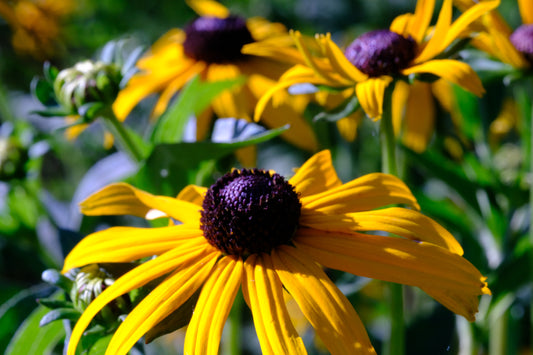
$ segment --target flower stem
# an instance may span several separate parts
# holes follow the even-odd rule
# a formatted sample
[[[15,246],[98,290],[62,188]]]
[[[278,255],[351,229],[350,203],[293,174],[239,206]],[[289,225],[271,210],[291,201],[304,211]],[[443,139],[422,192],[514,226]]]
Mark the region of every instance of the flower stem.
[[[102,114],[103,121],[105,122],[106,126],[112,133],[115,138],[119,143],[120,147],[124,150],[137,162],[142,161],[143,157],[141,150],[132,138],[124,126],[116,117],[111,108],[110,108]]]
[[[380,135],[382,158],[382,172],[398,176],[398,171],[396,157],[396,144],[393,127],[392,116],[392,96],[395,82],[393,81],[387,88],[384,93],[383,112],[381,120]],[[389,282],[390,312],[390,335],[389,342],[386,347],[386,354],[391,355],[403,355],[405,352],[405,332],[403,308],[403,285]]]

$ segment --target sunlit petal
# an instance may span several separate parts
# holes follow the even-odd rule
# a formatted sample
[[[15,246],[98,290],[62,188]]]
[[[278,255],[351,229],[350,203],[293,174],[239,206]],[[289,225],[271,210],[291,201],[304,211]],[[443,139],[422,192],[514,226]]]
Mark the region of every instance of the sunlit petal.
[[[438,300],[456,297],[461,300],[468,299],[467,303],[445,304],[447,306],[454,305],[450,310],[472,321],[477,308],[479,294],[490,294],[485,279],[474,266],[462,257],[436,245],[423,242],[417,242],[400,238],[379,236],[355,233],[349,234],[323,232],[309,229],[300,229],[294,240],[297,247],[322,265],[361,276],[420,287],[431,291],[430,295]],[[477,307],[470,307],[473,303]]]
[[[120,355],[129,353],[129,351],[142,336],[174,311],[190,298],[202,285],[209,275],[217,259],[215,255],[211,254],[201,259],[195,260],[195,262],[185,265],[168,277],[152,290],[132,311],[121,324],[113,336],[106,350],[106,354]]]
[[[198,15],[203,16],[211,16],[215,17],[224,18],[228,17],[230,14],[229,10],[219,2],[210,0],[186,0],[187,5],[193,9]]]
[[[407,32],[402,33],[406,38],[409,34],[417,43],[421,43],[426,35],[426,33],[433,15],[435,4],[435,0],[419,0],[416,5],[415,12],[413,16],[409,18],[408,27]]]
[[[370,78],[363,82],[356,84],[356,94],[360,104],[363,109],[368,116],[373,119],[380,119],[383,111],[384,92],[387,87],[393,78],[386,76],[375,78]]]
[[[188,185],[180,191],[176,199],[189,202],[194,204],[198,206],[202,206],[205,195],[208,189],[205,187],[194,185]]]
[[[282,284],[277,275],[272,264],[271,256],[264,254],[262,255],[251,255],[245,262],[245,277],[243,283],[243,292],[248,300],[251,308],[254,322],[263,354],[307,354],[302,340],[297,333],[290,319],[285,303]]]
[[[185,339],[184,350],[184,354],[208,354],[217,355],[223,328],[242,280],[243,268],[243,263],[241,259],[225,256],[218,261],[214,269],[203,287],[198,300],[191,320],[188,327]]]
[[[346,77],[355,82],[361,82],[367,79],[367,75],[363,73],[352,64],[348,60],[344,54],[340,49],[331,39],[330,34],[323,36],[319,37],[325,49],[328,58],[334,69],[338,71],[342,75]]]
[[[330,189],[342,184],[332,164],[331,152],[327,149],[315,154],[304,163],[301,167],[297,169],[296,174],[288,182],[295,187],[295,191],[299,193],[301,198],[327,191]]]
[[[440,60],[433,60],[405,69],[401,72],[405,75],[416,73],[430,73],[440,77],[448,81],[456,84],[478,96],[482,96],[485,91],[480,79],[474,70],[466,63],[448,59],[442,59]]]
[[[452,0],[444,0],[442,7],[440,11],[438,19],[430,39],[426,44],[422,51],[414,60],[415,63],[421,63],[430,59],[434,57],[443,51],[447,47],[443,44],[450,28],[452,18]]]
[[[145,217],[148,211],[155,209],[163,212],[175,219],[193,226],[198,224],[200,214],[198,206],[192,203],[165,196],[158,196],[150,194],[125,183],[114,183],[96,192],[80,203],[81,212],[87,215],[132,215],[141,217]]]
[[[355,231],[382,231],[393,234],[416,241],[422,241],[434,244],[447,249],[452,252],[460,255],[464,254],[462,248],[455,238],[444,228],[433,220],[425,216],[418,211],[395,207],[376,210],[342,214],[343,215],[307,214],[301,216],[300,223],[301,225],[321,230],[330,231],[348,232]]]
[[[419,205],[409,189],[401,180],[389,174],[375,173],[365,175],[349,182],[316,194],[302,197],[301,201],[303,208],[303,213],[308,213],[319,212],[329,214],[339,214],[370,210],[388,205],[404,203],[414,208],[419,209]]]
[[[294,298],[309,321],[328,349],[331,354],[375,354],[363,324],[350,303],[347,299],[314,261],[308,258],[301,252],[295,248],[287,246],[282,246],[272,251],[272,262],[278,276],[286,289]]]
[[[403,122],[403,132],[401,136],[403,144],[416,152],[420,153],[425,150],[433,134],[435,126],[435,105],[431,89],[431,84],[415,81],[410,87],[410,92],[405,109],[405,114]]]
[[[190,242],[199,245],[206,243],[201,230],[196,227],[191,227],[187,225],[178,225],[168,227],[154,228],[114,227],[94,233],[81,240],[67,256],[64,263],[63,273],[73,268],[95,263],[116,262],[128,262],[137,260],[144,257],[161,254],[186,242]]]
[[[525,24],[533,24],[533,2],[530,0],[517,0],[518,2],[520,14],[522,18],[522,22]]]
[[[183,265],[193,265],[204,258],[209,254],[209,258],[216,259],[219,252],[206,243],[201,246],[185,244],[179,248],[174,249],[158,257],[140,265],[119,278],[93,301],[89,305],[76,324],[71,334],[69,342],[68,355],[74,355],[76,350],[77,345],[83,333],[97,313],[110,302],[116,298],[126,293],[142,286],[155,279],[170,273],[177,268]]]

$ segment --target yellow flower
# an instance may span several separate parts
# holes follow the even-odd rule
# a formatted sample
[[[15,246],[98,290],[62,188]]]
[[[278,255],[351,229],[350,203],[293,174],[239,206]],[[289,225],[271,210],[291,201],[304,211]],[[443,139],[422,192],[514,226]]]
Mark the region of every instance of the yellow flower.
[[[531,67],[531,63],[533,60],[533,50],[531,43],[533,40],[533,2],[529,0],[517,0],[520,13],[523,25],[516,29],[514,32],[497,11],[494,10],[486,14],[476,23],[482,30],[472,39],[472,44],[503,62],[511,65],[516,68],[526,69]],[[472,0],[455,0],[456,4],[461,10],[466,11],[477,3]]]
[[[310,44],[303,41],[300,32],[293,32],[293,37],[303,57],[303,63],[295,66],[283,75],[279,83],[260,99],[256,111],[256,120],[261,114],[264,107],[273,95],[280,90],[302,82],[338,88],[351,88],[358,99],[361,106],[369,117],[379,119],[382,114],[384,91],[394,78],[407,79],[415,75],[428,74],[459,85],[479,96],[484,92],[480,79],[468,64],[455,60],[438,58],[453,42],[461,36],[470,23],[499,4],[498,0],[488,1],[475,5],[452,23],[452,0],[444,0],[436,25],[431,28],[429,26],[435,4],[435,0],[419,0],[414,14],[399,15],[392,23],[389,30],[379,30],[366,33],[349,45],[344,52],[332,41],[330,35],[317,35],[314,42]],[[254,54],[254,46],[249,49],[245,48],[246,53]],[[262,54],[268,55],[267,51],[263,49]]]
[[[74,10],[75,3],[70,0],[16,0],[11,2],[5,1],[0,1],[0,17],[4,18],[13,31],[12,43],[16,52],[23,54],[28,54],[39,60],[44,60],[52,57],[57,53],[61,46],[60,41],[60,25],[63,18]]]
[[[244,44],[267,39],[275,40],[280,46],[290,42],[285,27],[280,24],[268,22],[261,18],[251,18],[247,20],[233,15],[221,4],[209,0],[195,1],[188,2],[200,16],[183,30],[173,28],[153,45],[149,54],[140,60],[137,65],[141,72],[133,77],[117,99],[114,106],[114,111],[119,119],[124,119],[142,99],[154,93],[161,93],[153,111],[153,116],[157,117],[163,113],[173,95],[196,75],[207,81],[216,81],[237,78],[244,75],[246,79],[244,85],[227,90],[215,98],[208,109],[197,117],[197,138],[203,139],[210,128],[213,113],[220,117],[250,118],[257,101],[290,65],[281,58],[274,60],[242,54],[240,50]],[[290,101],[286,100],[275,112],[272,108],[266,108],[264,123],[270,127],[278,127],[290,122],[291,128],[282,135],[289,142],[307,150],[315,150],[317,146],[316,139],[311,129],[299,114],[305,107],[306,102]]]
[[[284,300],[283,288],[292,296],[331,354],[375,354],[362,322],[349,302],[319,265],[367,277],[419,287],[452,311],[473,322],[480,294],[490,294],[485,279],[474,266],[462,257],[463,250],[451,234],[433,220],[418,212],[419,205],[404,183],[392,175],[373,173],[343,184],[333,169],[330,151],[322,151],[309,159],[288,181],[276,173],[257,169],[234,171],[225,175],[208,189],[192,185],[186,188],[175,198],[153,195],[123,183],[113,184],[96,193],[81,203],[82,212],[88,215],[127,214],[148,218],[165,216],[183,223],[157,228],[114,227],[86,236],[66,258],[63,271],[95,263],[126,262],[156,256],[119,278],[88,306],[72,331],[68,354],[73,355],[83,332],[100,309],[117,297],[159,278],[165,277],[124,320],[109,343],[107,354],[124,354],[148,331],[181,305],[199,289],[200,294],[187,330],[184,345],[186,354],[217,354],[224,324],[240,287],[251,312],[263,354],[305,354],[306,350],[289,317]],[[411,208],[390,207],[403,203]],[[386,236],[371,231],[382,231],[392,235]]]

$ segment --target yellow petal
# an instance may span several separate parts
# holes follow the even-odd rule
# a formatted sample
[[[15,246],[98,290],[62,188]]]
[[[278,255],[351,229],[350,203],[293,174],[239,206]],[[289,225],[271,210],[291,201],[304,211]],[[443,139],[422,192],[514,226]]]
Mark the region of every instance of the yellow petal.
[[[218,117],[227,117],[248,118],[253,109],[253,103],[247,95],[246,95],[244,87],[242,86],[234,86],[222,92],[214,98],[211,104],[213,110]],[[242,73],[238,67],[234,65],[210,64],[207,70],[207,76],[206,80],[210,82],[214,81],[218,81],[238,78]]]
[[[189,185],[180,191],[176,199],[189,202],[194,204],[198,206],[202,206],[205,195],[208,189],[204,187],[193,185]]]
[[[300,307],[302,311],[324,343],[331,354],[375,354],[363,324],[348,300],[340,291],[317,264],[298,249],[284,245],[272,251],[272,259],[273,265],[283,285],[294,298]]]
[[[356,84],[356,94],[361,106],[367,115],[372,119],[380,119],[383,111],[383,107],[384,93],[386,88],[392,80],[393,78],[386,76],[375,78],[370,78],[363,82]]]
[[[170,227],[152,228],[120,227],[114,227],[91,234],[81,240],[66,257],[64,262],[63,273],[73,268],[84,266],[89,264],[111,262],[127,262],[134,261],[149,256],[161,254],[180,245],[184,242],[192,242],[198,245],[206,242],[200,229],[186,225],[179,225]]]
[[[447,47],[443,44],[451,25],[452,17],[452,0],[444,0],[442,7],[439,14],[438,19],[430,39],[426,44],[422,51],[414,60],[415,63],[421,63],[430,59],[434,57],[443,51]]]
[[[525,58],[523,54],[518,51],[510,41],[508,36],[490,27],[488,29],[489,33],[480,33],[471,41],[472,45],[481,50],[486,52],[502,61],[511,65],[516,68],[528,68],[530,64]]]
[[[307,214],[302,215],[299,222],[303,226],[328,231],[335,231],[349,233],[352,231],[382,231],[393,234],[416,241],[423,241],[437,245],[459,255],[463,255],[463,249],[457,241],[447,230],[430,218],[425,216],[417,211],[396,207],[392,207],[378,210],[343,214],[341,215]]]
[[[301,34],[299,31],[291,31],[291,34],[297,47],[302,54],[305,62],[308,67],[313,69],[314,73],[319,77],[327,81],[333,81],[327,70],[324,70],[323,66],[319,62],[319,58],[315,58],[305,44]]]
[[[303,196],[301,199],[303,213],[314,213],[339,214],[363,211],[400,203],[406,204],[416,209],[419,209],[419,205],[407,186],[399,179],[389,174],[377,173],[368,174],[344,184],[326,190],[309,196]]]
[[[410,85],[404,81],[400,80],[396,82],[392,96],[392,105],[391,109],[394,132],[395,136],[400,136],[402,133],[402,129],[404,117],[406,109],[407,101],[409,97]]]
[[[518,2],[521,18],[522,16],[522,22],[525,24],[532,24],[533,22],[533,2],[530,0],[518,0]]]
[[[358,129],[364,117],[364,114],[362,110],[359,110],[347,117],[341,119],[336,122],[337,128],[342,138],[349,142],[353,142],[356,138]]]
[[[415,15],[411,14],[403,14],[394,18],[394,19],[389,27],[389,30],[396,33],[406,37],[409,35],[409,24],[411,20],[411,18]],[[420,3],[422,2],[417,2]]]
[[[217,355],[224,324],[228,316],[242,280],[243,268],[243,263],[241,259],[237,259],[228,255],[218,261],[214,269],[203,287],[198,300],[191,320],[188,327],[185,339],[184,350],[184,354],[202,354]]]
[[[177,220],[194,226],[199,224],[200,214],[198,206],[192,203],[165,196],[158,196],[150,194],[125,183],[114,183],[96,192],[80,203],[81,212],[87,215],[131,215],[143,217],[152,209],[164,212],[167,215]]]
[[[169,276],[151,291],[128,315],[116,331],[107,347],[106,352],[107,355],[126,355],[140,338],[152,328],[181,306],[185,302],[199,289],[200,289],[211,272],[217,260],[217,256],[213,254],[209,254],[203,258],[182,266],[175,272]]]
[[[423,242],[417,242],[399,238],[353,233],[349,235],[337,232],[325,232],[309,229],[300,229],[294,239],[297,248],[306,253],[322,265],[361,276],[409,285],[431,290],[430,295],[438,300],[443,299],[456,298],[460,300],[468,299],[468,302],[453,305],[452,311],[470,320],[474,318],[477,307],[479,294],[490,294],[485,279],[474,266],[462,257],[436,245]],[[451,302],[443,305],[450,306]]]
[[[417,43],[422,43],[426,34],[428,28],[434,11],[435,4],[435,0],[421,0],[417,2],[414,15],[409,18],[407,33],[402,33],[406,38],[409,34]]]
[[[318,38],[323,42],[323,46],[325,49],[325,53],[331,64],[334,69],[340,74],[345,77],[354,82],[361,82],[367,79],[368,76],[355,67],[346,57],[340,49],[331,39],[329,34]]]
[[[431,90],[431,84],[416,81],[410,87],[410,94],[406,106],[403,127],[402,141],[404,145],[418,153],[424,152],[433,134],[435,125],[435,105]]]
[[[262,41],[266,39],[275,38],[279,39],[281,44],[288,44],[292,45],[292,40],[289,40],[289,37],[286,26],[281,23],[273,23],[262,17],[255,16],[247,19],[246,21],[246,25],[252,35],[252,38],[256,41]]]
[[[416,73],[430,73],[456,84],[478,96],[482,96],[485,91],[483,87],[480,79],[474,70],[466,63],[455,60],[447,59],[442,59],[440,60],[433,60],[405,69],[401,72],[405,75]]]
[[[74,355],[76,350],[77,345],[83,333],[94,317],[103,307],[116,298],[124,294],[140,287],[151,281],[167,274],[179,267],[183,265],[195,265],[199,261],[209,255],[209,259],[216,259],[219,252],[215,252],[213,247],[206,243],[201,246],[190,244],[186,244],[178,248],[172,250],[156,258],[142,264],[125,274],[118,279],[93,301],[89,305],[77,322],[72,332],[69,342],[68,351],[68,355]]]
[[[263,354],[307,354],[302,339],[297,333],[292,323],[287,310],[283,293],[283,287],[276,273],[269,255],[264,254],[262,255],[251,255],[245,262],[245,275],[243,283],[243,293],[246,293],[246,297],[249,301],[252,312],[254,323]]]
[[[261,41],[254,42],[243,46],[241,52],[245,54],[268,58],[277,61],[281,60],[293,64],[305,64],[305,61],[300,51],[293,47],[285,45],[279,45],[279,38],[272,38]],[[292,37],[289,44],[293,45]]]
[[[203,16],[211,16],[215,17],[224,18],[228,17],[230,14],[229,10],[219,2],[210,0],[186,0],[187,5],[195,11],[198,15]]]
[[[449,29],[444,40],[442,44],[442,48],[444,49],[450,45],[455,39],[459,38],[460,34],[471,24],[484,14],[491,10],[496,8],[500,4],[500,0],[494,0],[492,1],[483,1],[472,7],[465,12],[458,18],[455,20]]]
[[[328,150],[324,150],[315,154],[310,158],[297,170],[295,175],[289,180],[290,184],[295,187],[296,192],[300,194],[300,198],[324,192],[324,193],[335,187],[339,186],[342,184],[332,164],[331,152]]]

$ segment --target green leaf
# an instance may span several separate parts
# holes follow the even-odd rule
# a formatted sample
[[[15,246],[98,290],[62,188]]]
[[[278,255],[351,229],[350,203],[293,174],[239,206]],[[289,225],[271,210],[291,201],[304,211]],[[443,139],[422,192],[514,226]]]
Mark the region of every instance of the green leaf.
[[[8,346],[5,353],[7,355],[34,354],[51,354],[54,348],[65,335],[64,329],[62,323],[58,322],[50,324],[44,327],[40,327],[39,323],[41,319],[48,311],[45,307],[40,306],[21,324]]]
[[[41,279],[46,282],[53,285],[57,286],[61,288],[66,292],[70,292],[73,284],[73,281],[61,274],[59,270],[53,269],[49,269],[44,271],[41,275]]]
[[[49,83],[53,83],[55,80],[59,72],[59,70],[49,62],[47,60],[43,65],[43,71],[45,78]]]
[[[33,114],[37,114],[43,117],[61,117],[76,114],[72,112],[67,110],[62,107],[52,107],[44,110],[32,110],[31,113]]]
[[[59,308],[50,311],[43,316],[40,321],[39,326],[43,327],[54,321],[59,320],[66,319],[75,321],[79,319],[81,315],[79,311],[72,308]]]
[[[69,301],[62,300],[54,298],[44,298],[42,299],[37,299],[38,303],[46,307],[51,309],[64,308],[73,308],[73,303]]]
[[[224,91],[243,83],[245,77],[239,77],[235,79],[213,82],[202,82],[197,76],[184,87],[175,103],[159,118],[154,130],[152,137],[152,141],[156,144],[163,143],[172,143],[181,142],[185,127],[190,117],[203,111],[212,101],[217,96]]]
[[[205,161],[216,160],[231,154],[237,149],[264,142],[278,136],[288,129],[288,125],[275,129],[266,131],[246,138],[238,137],[228,142],[222,143],[207,142],[164,144],[157,145],[136,177],[142,186],[154,193],[173,195],[190,182]],[[172,186],[168,187],[170,181]]]
[[[78,108],[78,114],[83,118],[85,122],[93,122],[101,113],[106,107],[104,103],[98,102],[90,102],[92,103],[87,103],[83,105]]]
[[[358,110],[360,107],[359,101],[355,95],[353,95],[347,99],[340,105],[332,110],[328,111],[323,111],[316,115],[313,119],[313,121],[325,120],[331,122],[335,122],[348,116]]]
[[[484,132],[482,125],[482,120],[479,105],[479,101],[476,96],[457,85],[452,85],[453,90],[457,104],[457,108],[462,119],[460,123],[461,127],[461,132],[465,133],[470,140],[477,142],[482,141]]]
[[[37,98],[42,104],[46,106],[50,106],[56,104],[55,94],[53,87],[50,82],[42,78],[36,77],[31,81],[30,85],[33,96]]]
[[[115,334],[104,334],[103,331],[100,332],[89,333],[83,336],[77,349],[76,354],[87,355],[104,355],[113,335]]]

